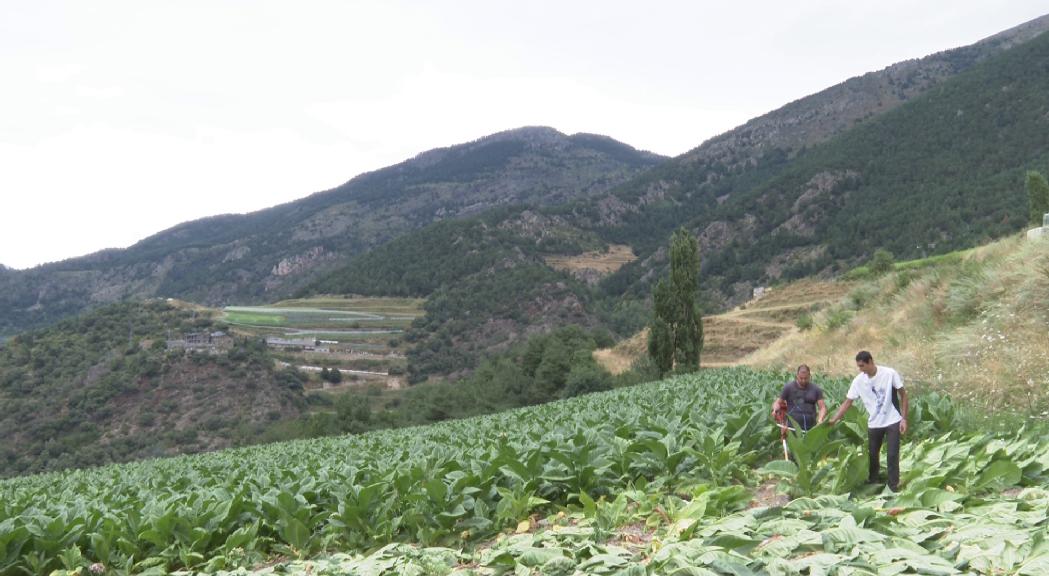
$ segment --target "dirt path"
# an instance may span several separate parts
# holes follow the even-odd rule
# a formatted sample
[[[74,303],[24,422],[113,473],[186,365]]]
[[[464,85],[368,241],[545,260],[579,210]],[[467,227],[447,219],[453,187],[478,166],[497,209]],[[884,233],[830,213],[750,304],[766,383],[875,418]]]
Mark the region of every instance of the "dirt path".
[[[791,322],[782,322],[752,318],[743,315],[733,314],[722,315],[704,318],[704,322],[733,322],[743,324],[776,328],[788,329],[796,325]]]

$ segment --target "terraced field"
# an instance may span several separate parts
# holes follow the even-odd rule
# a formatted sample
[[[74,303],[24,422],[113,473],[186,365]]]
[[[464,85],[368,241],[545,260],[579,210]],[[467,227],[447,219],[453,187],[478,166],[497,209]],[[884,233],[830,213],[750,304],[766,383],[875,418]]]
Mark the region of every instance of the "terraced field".
[[[422,300],[399,298],[328,298],[321,298],[283,301],[269,306],[254,306],[250,307],[230,306],[225,308],[223,319],[229,324],[249,328],[280,328],[285,335],[311,334],[341,334],[383,330],[387,332],[402,331],[416,318],[422,315]]]
[[[1049,442],[1041,429],[1019,428],[997,436],[964,430],[949,400],[920,395],[912,408],[912,429],[903,448],[903,490],[895,495],[879,486],[865,486],[864,419],[857,410],[843,424],[791,440],[797,464],[777,459],[778,435],[767,420],[767,407],[785,375],[726,368],[494,415],[418,428],[274,445],[89,470],[14,479],[0,483],[0,573],[87,574],[91,565],[105,573],[458,574],[680,574],[685,575],[794,574],[1044,574],[1049,566]],[[832,401],[842,396],[845,380],[821,382]]]
[[[335,369],[353,379],[336,385],[314,376],[307,384],[307,390],[346,388],[361,382],[382,382],[386,388],[398,389],[404,386],[403,378],[391,374],[404,371],[406,362],[403,350],[398,350],[399,337],[415,319],[423,315],[422,300],[407,298],[370,298],[324,296],[311,298],[281,301],[268,306],[232,306],[224,308],[222,319],[241,335],[298,342],[312,340],[311,350],[302,350],[303,346],[271,345],[281,366],[293,366],[307,374],[317,375],[324,369]]]

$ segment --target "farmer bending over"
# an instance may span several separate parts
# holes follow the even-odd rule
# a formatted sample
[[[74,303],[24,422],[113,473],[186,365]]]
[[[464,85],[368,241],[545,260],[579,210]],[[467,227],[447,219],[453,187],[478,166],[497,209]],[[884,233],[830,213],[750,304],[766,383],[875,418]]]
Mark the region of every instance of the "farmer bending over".
[[[773,403],[773,416],[776,416],[777,410],[781,415],[785,409],[787,415],[799,424],[802,429],[807,431],[826,418],[827,410],[823,397],[823,392],[819,387],[811,382],[811,371],[807,365],[803,364],[797,368],[795,380],[785,384],[779,398]],[[780,425],[789,425],[789,421],[783,420]]]
[[[855,399],[860,398],[868,413],[869,472],[868,484],[878,483],[880,460],[880,450],[884,439],[888,437],[887,459],[888,477],[888,486],[894,492],[899,490],[899,458],[900,436],[907,431],[908,398],[900,376],[893,368],[875,365],[871,354],[867,351],[861,351],[855,356],[856,364],[860,372],[851,383],[845,401],[830,420],[831,424],[836,424],[850,407]],[[893,396],[894,389],[898,392],[902,405],[902,412],[894,405]]]

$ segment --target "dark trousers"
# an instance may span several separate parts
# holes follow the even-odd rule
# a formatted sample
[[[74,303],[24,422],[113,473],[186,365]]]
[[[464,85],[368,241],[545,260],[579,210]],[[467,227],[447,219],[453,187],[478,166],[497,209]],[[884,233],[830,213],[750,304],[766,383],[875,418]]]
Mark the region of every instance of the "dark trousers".
[[[869,482],[876,483],[880,472],[880,452],[883,441],[887,438],[887,455],[888,485],[894,491],[899,489],[899,461],[900,437],[899,422],[882,428],[869,428],[868,433],[869,463]]]

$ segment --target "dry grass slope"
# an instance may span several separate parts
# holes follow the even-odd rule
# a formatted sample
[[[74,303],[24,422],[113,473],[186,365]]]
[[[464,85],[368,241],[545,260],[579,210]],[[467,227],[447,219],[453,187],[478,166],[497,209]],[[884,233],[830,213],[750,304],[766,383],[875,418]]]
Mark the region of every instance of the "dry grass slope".
[[[704,317],[704,347],[702,362],[703,367],[722,367],[742,364],[745,357],[796,331],[798,318],[819,310],[838,301],[854,287],[852,283],[804,280],[767,291],[764,296],[723,314]],[[606,369],[616,375],[628,370],[635,360],[646,354],[647,329],[611,348],[594,351],[594,358]]]
[[[819,374],[850,375],[854,373],[853,353],[868,348],[877,360],[898,369],[914,386],[943,390],[957,399],[990,410],[1005,408],[1041,418],[1049,417],[1049,242],[1026,242],[1019,235],[966,252],[959,262],[948,262],[922,269],[900,270],[880,278],[857,284],[842,301],[815,316],[813,330],[795,331],[744,358],[741,363],[755,366],[788,367],[804,361]]]

